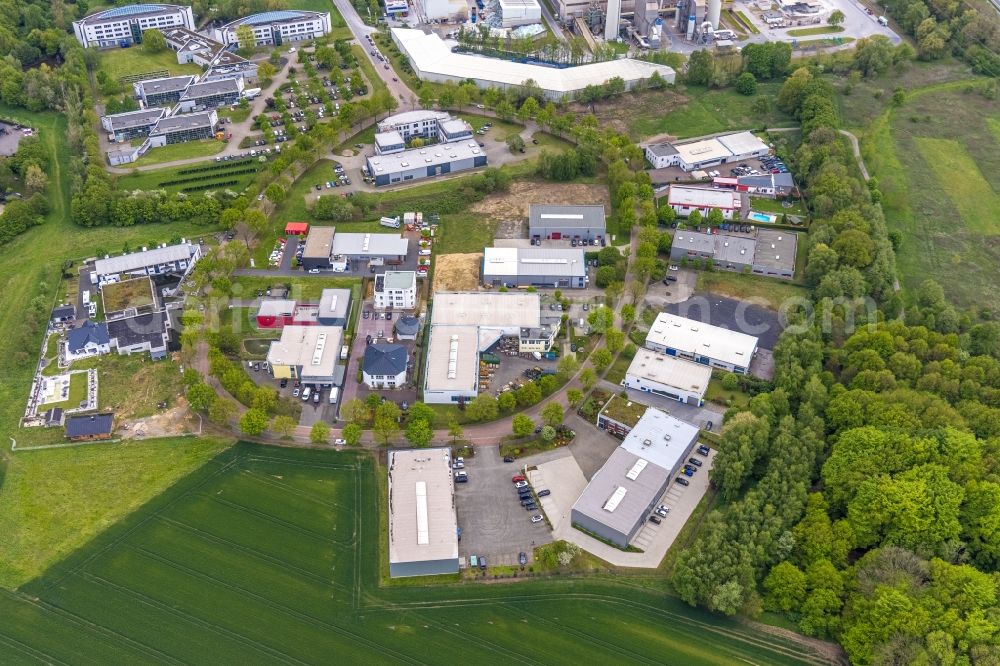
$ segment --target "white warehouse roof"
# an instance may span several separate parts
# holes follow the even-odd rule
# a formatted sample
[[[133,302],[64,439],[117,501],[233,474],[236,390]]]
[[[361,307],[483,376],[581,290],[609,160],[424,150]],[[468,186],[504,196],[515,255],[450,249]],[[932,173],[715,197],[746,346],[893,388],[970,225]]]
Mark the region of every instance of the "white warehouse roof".
[[[687,207],[708,208],[717,208],[727,210],[737,210],[741,208],[742,202],[741,194],[733,190],[718,189],[709,187],[697,187],[677,185],[670,185],[668,200],[669,204]]]
[[[644,348],[639,348],[628,369],[626,374],[698,394],[703,396],[708,386],[712,373],[712,367],[680,358],[657,353]]]
[[[331,252],[335,256],[339,255],[380,257],[393,256],[405,256],[408,252],[408,240],[400,235],[392,234],[368,233],[335,233],[332,240]]]
[[[664,312],[658,315],[646,337],[646,342],[717,360],[739,367],[749,367],[759,339],[753,336]]]
[[[183,243],[130,254],[122,256],[99,259],[95,262],[95,270],[98,276],[137,270],[152,266],[190,259],[193,253],[191,244]]]
[[[534,80],[551,99],[579,91],[589,85],[600,85],[615,77],[621,77],[628,86],[657,72],[669,83],[674,82],[675,72],[671,67],[628,58],[563,68],[557,68],[452,52],[451,46],[435,34],[428,34],[416,29],[392,28],[392,35],[420,78],[435,81],[453,80],[458,81],[469,79],[506,86],[517,86],[529,79]]]
[[[699,429],[695,426],[675,418],[654,408],[649,408],[625,438],[619,447],[668,471],[673,470],[687,452],[690,446],[698,437]]]
[[[749,130],[717,137],[718,141],[736,156],[749,154],[761,151],[769,151],[768,145],[756,137]]]
[[[450,451],[446,448],[389,451],[389,559],[391,564],[402,563],[458,559],[458,539]]]
[[[483,268],[484,275],[493,276],[557,276],[574,277],[587,275],[583,249],[565,249],[519,248],[485,248]]]

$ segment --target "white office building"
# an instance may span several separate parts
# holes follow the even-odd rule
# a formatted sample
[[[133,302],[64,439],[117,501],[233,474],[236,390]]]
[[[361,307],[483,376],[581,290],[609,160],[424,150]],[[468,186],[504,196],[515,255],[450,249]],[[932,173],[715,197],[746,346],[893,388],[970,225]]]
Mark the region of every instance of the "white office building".
[[[389,572],[391,577],[401,577],[455,573],[459,571],[458,530],[451,456],[449,448],[422,449],[390,451],[388,460]]]
[[[195,25],[192,7],[183,5],[157,4],[133,4],[101,10],[73,23],[73,29],[76,39],[85,47],[107,48],[125,46],[141,43],[143,31],[154,28],[161,30],[178,25],[194,31]]]
[[[646,159],[656,168],[678,167],[685,171],[691,171],[768,155],[770,151],[769,146],[748,131],[681,142],[667,142],[652,144],[645,148]]]
[[[378,310],[413,310],[416,306],[417,283],[415,271],[387,271],[384,273],[376,276],[374,291],[374,307]]]
[[[622,383],[624,387],[650,393],[688,404],[699,406],[704,405],[704,396],[712,376],[712,370],[709,366],[673,356],[657,353],[647,349],[638,349],[629,367]]]
[[[664,312],[658,315],[646,336],[645,347],[657,353],[688,359],[700,364],[740,374],[747,374],[758,345],[757,337]]]
[[[176,245],[156,248],[114,257],[109,256],[96,260],[94,270],[91,274],[91,283],[102,285],[106,283],[121,281],[121,276],[134,277],[147,275],[176,274],[186,275],[201,256],[200,244],[183,242]]]
[[[215,40],[227,45],[238,43],[237,29],[244,24],[252,28],[257,46],[273,45],[278,46],[287,43],[313,39],[329,33],[331,29],[331,16],[329,12],[319,12],[300,10],[276,10],[256,14],[235,20],[214,30],[213,35]]]
[[[713,209],[719,209],[726,220],[740,219],[743,202],[743,194],[734,190],[680,185],[671,185],[669,189],[668,203],[674,210],[678,216],[686,217],[696,210],[704,217]]]

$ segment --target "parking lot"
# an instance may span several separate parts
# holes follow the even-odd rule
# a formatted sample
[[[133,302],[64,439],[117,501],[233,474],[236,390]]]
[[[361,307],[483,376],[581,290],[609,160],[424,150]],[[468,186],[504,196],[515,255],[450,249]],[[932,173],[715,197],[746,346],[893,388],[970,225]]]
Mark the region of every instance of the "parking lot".
[[[531,563],[533,548],[554,540],[545,521],[533,524],[530,516],[541,514],[540,510],[526,511],[520,504],[511,477],[519,472],[519,465],[503,463],[495,446],[477,448],[475,457],[466,459],[465,464],[469,479],[468,483],[456,484],[456,497],[458,524],[462,531],[458,554],[467,560],[471,555],[486,556],[489,565],[510,566],[517,565],[519,552],[526,552]]]

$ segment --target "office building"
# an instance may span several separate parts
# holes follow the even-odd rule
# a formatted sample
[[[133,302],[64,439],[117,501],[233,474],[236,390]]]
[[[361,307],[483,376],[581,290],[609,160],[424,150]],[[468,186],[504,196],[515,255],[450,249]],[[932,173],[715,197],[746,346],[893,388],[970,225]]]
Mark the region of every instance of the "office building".
[[[177,103],[186,89],[196,81],[196,77],[189,75],[184,75],[154,79],[149,79],[136,82],[132,85],[142,108],[163,107],[168,107]]]
[[[166,116],[168,110],[161,108],[150,108],[140,110],[121,113],[101,117],[102,128],[109,134],[109,139],[115,142],[128,142],[135,138],[148,135],[157,122]]]
[[[676,142],[663,142],[647,146],[645,152],[647,160],[656,168],[678,167],[685,171],[691,171],[726,164],[734,163],[770,154],[770,147],[747,130],[736,133],[714,137]]]
[[[627,371],[622,385],[627,388],[650,393],[691,405],[702,406],[712,374],[711,367],[681,358],[656,353],[647,349],[638,349]]]
[[[161,30],[174,26],[180,26],[193,30],[195,26],[192,7],[184,5],[154,4],[132,4],[101,10],[73,23],[73,31],[76,38],[85,48],[90,47],[100,48],[125,47],[142,42],[142,33],[146,30],[155,28]]]
[[[374,307],[378,310],[388,309],[393,310],[413,310],[416,306],[417,283],[416,278],[416,273],[412,271],[387,271],[383,274],[377,275],[375,279],[374,296]]]
[[[215,40],[226,45],[238,44],[237,29],[241,26],[246,25],[252,28],[256,46],[278,46],[289,43],[318,38],[329,33],[331,29],[331,16],[329,12],[318,12],[302,10],[277,10],[259,13],[232,21],[214,30],[213,35]]]
[[[476,141],[459,142],[432,145],[427,147],[401,151],[390,154],[369,156],[366,161],[366,168],[376,186],[383,186],[463,171],[487,166],[487,157]]]
[[[684,358],[710,367],[741,374],[748,374],[749,368],[757,348],[758,341],[757,337],[664,312],[659,314],[647,334],[645,342],[646,348],[658,353]]]
[[[270,372],[277,379],[296,379],[305,384],[316,386],[341,385],[343,378],[343,368],[338,365],[343,337],[343,328],[338,326],[327,326],[315,325],[309,326],[291,325],[283,327],[281,338],[271,343],[267,356]]]

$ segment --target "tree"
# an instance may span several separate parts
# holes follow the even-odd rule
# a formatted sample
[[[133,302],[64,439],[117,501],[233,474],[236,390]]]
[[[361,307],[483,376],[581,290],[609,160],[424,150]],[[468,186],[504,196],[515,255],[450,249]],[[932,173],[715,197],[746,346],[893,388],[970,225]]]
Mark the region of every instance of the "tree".
[[[596,383],[598,378],[594,369],[588,367],[582,370],[579,377],[581,383],[585,390],[590,391]]]
[[[866,77],[878,76],[888,70],[894,60],[894,48],[889,38],[883,35],[874,35],[859,40],[854,51],[854,66]]]
[[[449,438],[451,436],[452,444],[455,445],[464,437],[464,429],[461,424],[455,421],[449,422],[448,430]]]
[[[162,32],[157,29],[147,29],[142,34],[142,50],[147,53],[154,54],[164,51],[167,47],[166,41]]]
[[[844,12],[838,9],[834,9],[828,17],[827,22],[830,26],[836,27],[842,25],[846,18]]]
[[[807,590],[806,575],[792,564],[786,561],[776,565],[764,580],[763,585],[766,594],[765,603],[769,608],[783,612],[797,611],[805,599]]]
[[[572,376],[580,366],[575,355],[571,353],[563,356],[559,361],[557,365],[557,371],[560,377],[565,380]]]
[[[699,210],[695,209],[689,213],[688,218],[688,225],[692,227],[698,227],[702,222],[702,214]]]
[[[515,153],[523,151],[525,148],[525,144],[519,133],[514,132],[509,134],[506,138],[506,144],[511,153]]]
[[[555,427],[562,424],[564,420],[564,408],[557,402],[553,401],[546,404],[542,409],[540,414],[543,420],[547,425]]]
[[[516,396],[513,391],[506,391],[501,393],[498,399],[499,408],[505,412],[509,412],[516,408],[517,404]]]
[[[546,442],[550,442],[554,440],[556,436],[556,430],[552,427],[547,425],[542,427],[540,434],[540,437]]]
[[[530,118],[534,118],[539,112],[539,104],[535,97],[529,96],[524,101],[518,111],[518,118],[523,122]]]
[[[354,447],[359,444],[363,433],[363,428],[356,423],[348,423],[342,430],[342,436],[348,446]]]
[[[370,421],[372,412],[370,408],[365,402],[358,398],[353,398],[342,405],[341,410],[341,415],[343,419],[350,423],[361,425]],[[373,395],[378,399],[378,394],[368,394]]]
[[[749,72],[744,72],[736,79],[735,86],[736,91],[746,96],[751,96],[757,93],[757,80],[753,73]]]
[[[496,398],[486,393],[479,395],[466,405],[466,414],[471,420],[478,421],[487,421],[496,419],[499,412],[499,406]]]
[[[393,401],[384,401],[376,409],[373,430],[382,440],[382,445],[388,445],[389,441],[400,429],[399,424],[399,420],[401,413],[399,408]]]
[[[591,361],[598,372],[601,372],[607,368],[611,363],[613,358],[611,352],[606,348],[602,348],[595,350],[591,356]]]
[[[523,414],[516,414],[512,420],[512,431],[515,437],[524,437],[533,433],[535,425],[531,418]]]
[[[582,403],[584,395],[582,391],[574,388],[566,391],[567,400],[571,408],[576,408]]]
[[[211,404],[208,411],[208,415],[211,422],[220,425],[228,425],[230,420],[236,412],[236,405],[230,400],[217,396]]]
[[[317,197],[312,210],[313,214],[317,219],[339,221],[346,221],[351,219],[354,215],[355,209],[349,200],[338,196],[332,196],[329,195]]]
[[[209,385],[199,380],[197,383],[188,388],[187,393],[188,404],[194,411],[203,412],[209,409],[216,400],[216,393]]]
[[[541,401],[542,397],[541,387],[535,382],[529,381],[515,391],[518,405],[525,407],[534,405]]]
[[[693,52],[689,58],[686,79],[689,84],[706,86],[712,81],[715,71],[715,66],[713,57],[710,51],[705,49],[701,49]]]
[[[297,420],[287,415],[278,415],[273,418],[270,427],[270,431],[282,437],[288,437],[293,434],[297,425]]]
[[[328,424],[322,421],[317,421],[312,425],[310,432],[310,442],[314,444],[326,444],[329,442],[330,428]]]
[[[625,333],[618,329],[614,328],[610,328],[605,331],[605,343],[609,351],[613,354],[617,354],[623,349],[625,341]]]
[[[635,321],[636,309],[633,304],[624,304],[621,309],[620,314],[623,324],[627,326]]]
[[[264,410],[256,408],[251,408],[244,413],[239,422],[240,430],[244,433],[253,436],[260,435],[268,426],[268,419],[267,414]]]
[[[29,195],[45,191],[48,185],[48,176],[38,165],[32,164],[27,167],[25,174],[25,187]]]
[[[606,265],[598,268],[595,275],[595,283],[598,288],[606,288],[617,279],[617,271],[614,266]]]
[[[405,433],[405,437],[414,447],[421,448],[426,447],[430,442],[433,437],[433,431],[427,419],[419,418],[408,423]]]
[[[244,24],[237,27],[236,32],[237,41],[239,45],[239,53],[245,57],[252,55],[256,47],[256,43],[253,29],[249,24]]]

